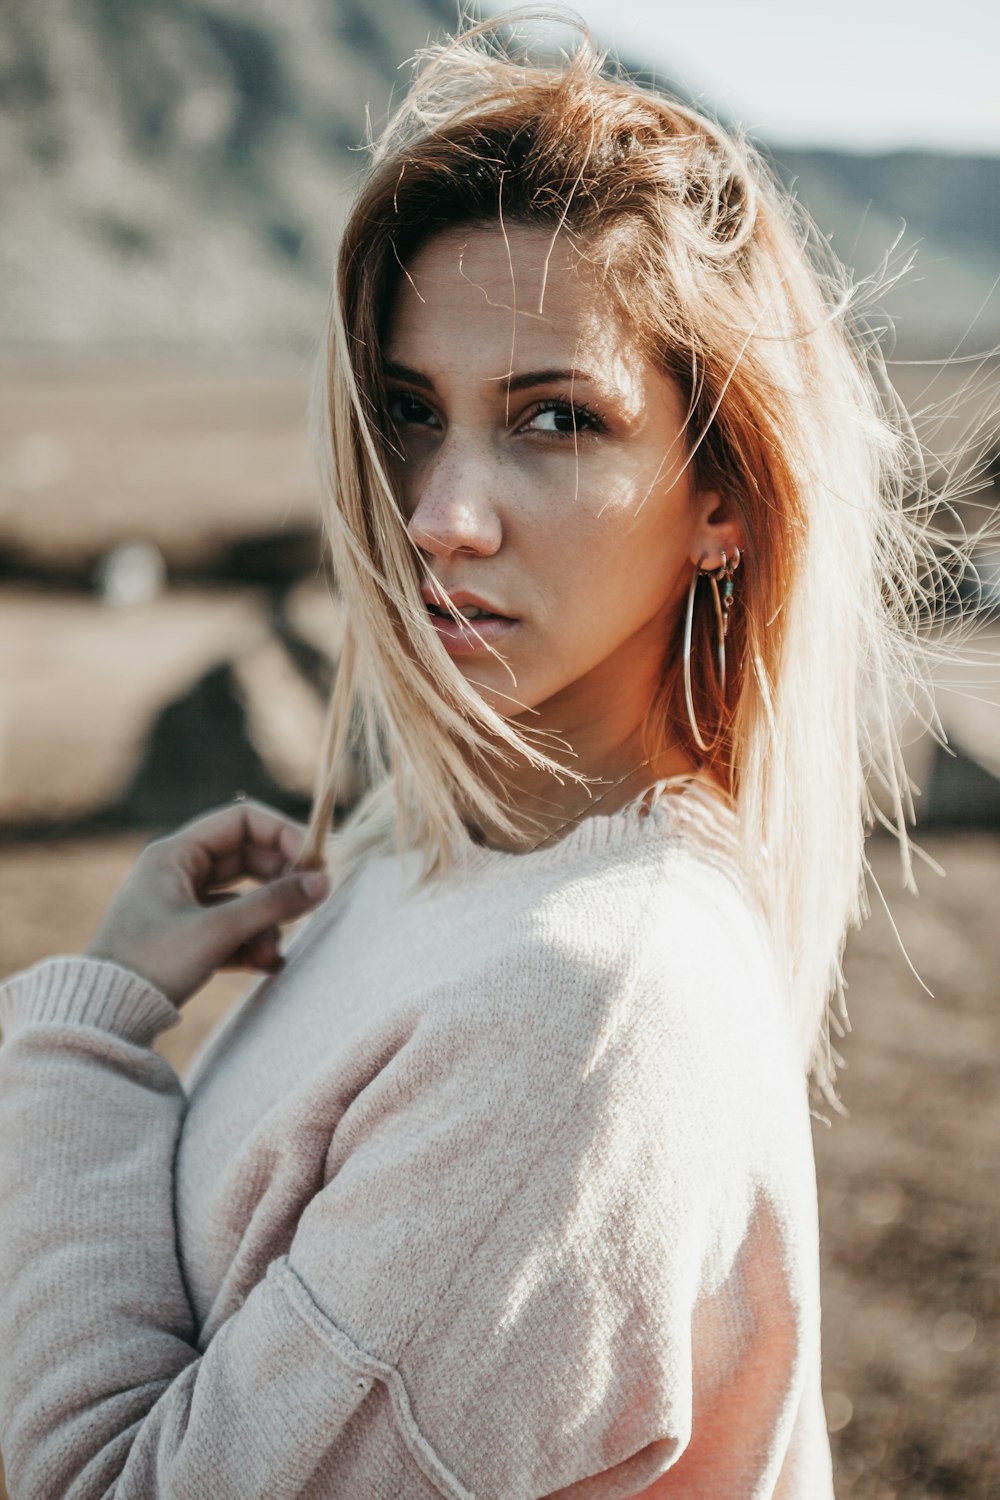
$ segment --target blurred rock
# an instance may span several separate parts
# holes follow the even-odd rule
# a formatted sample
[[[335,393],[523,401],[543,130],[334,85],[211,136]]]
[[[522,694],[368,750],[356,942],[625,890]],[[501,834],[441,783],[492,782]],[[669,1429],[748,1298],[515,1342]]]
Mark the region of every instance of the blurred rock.
[[[134,776],[116,797],[93,815],[104,826],[173,826],[213,806],[230,801],[238,791],[304,819],[308,816],[319,764],[326,710],[333,679],[342,631],[342,618],[324,589],[305,584],[296,590],[287,609],[283,597],[273,604],[270,637],[212,667],[159,710],[144,741]],[[361,789],[360,776],[346,774],[340,785],[341,811],[352,804]],[[326,650],[316,648],[295,621],[306,620],[316,639],[326,638]]]
[[[113,607],[127,607],[150,602],[162,591],[166,578],[166,565],[161,552],[153,544],[146,542],[132,542],[119,545],[101,558],[94,569],[95,585],[103,602]]]
[[[322,582],[307,582],[286,596],[262,590],[176,590],[124,612],[107,610],[98,601],[65,597],[21,587],[0,592],[0,823],[9,834],[90,826],[156,825],[184,819],[239,790],[300,811],[308,803],[319,755],[324,709],[342,633],[341,612]]]
[[[976,1319],[966,1313],[954,1311],[941,1314],[934,1323],[933,1337],[936,1347],[949,1354],[961,1353],[971,1347],[976,1335]]]

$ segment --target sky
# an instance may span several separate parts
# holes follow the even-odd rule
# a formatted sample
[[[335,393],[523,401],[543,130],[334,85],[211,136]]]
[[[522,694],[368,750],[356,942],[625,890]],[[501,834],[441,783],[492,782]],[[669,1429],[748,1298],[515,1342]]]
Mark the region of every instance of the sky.
[[[719,114],[740,120],[751,134],[772,144],[834,146],[855,151],[920,147],[991,154],[1000,153],[1000,3],[996,0],[837,0],[697,0],[572,0],[572,7],[626,60],[647,61]]]

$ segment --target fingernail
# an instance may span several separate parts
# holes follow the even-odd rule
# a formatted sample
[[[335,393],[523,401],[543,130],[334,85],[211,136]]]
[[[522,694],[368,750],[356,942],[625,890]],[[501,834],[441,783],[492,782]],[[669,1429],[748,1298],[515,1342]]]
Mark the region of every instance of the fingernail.
[[[308,900],[317,900],[325,894],[328,886],[327,876],[322,872],[311,872],[300,878],[300,888]]]

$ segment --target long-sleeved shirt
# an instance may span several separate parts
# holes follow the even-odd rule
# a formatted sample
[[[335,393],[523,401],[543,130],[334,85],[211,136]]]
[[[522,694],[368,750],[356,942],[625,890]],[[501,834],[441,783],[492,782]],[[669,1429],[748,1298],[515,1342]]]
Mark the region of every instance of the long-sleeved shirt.
[[[420,884],[417,855],[377,855],[294,932],[285,970],[254,985],[203,1046],[184,1082],[150,1044],[178,1011],[149,981],[111,962],[57,954],[6,980],[0,994],[0,1438],[12,1500],[519,1500],[552,1495],[610,1500],[650,1493],[689,1500],[830,1500],[832,1469],[821,1400],[816,1184],[805,1079],[781,1004],[764,928],[739,867],[731,812],[694,786],[681,794],[581,822],[554,845],[521,855],[472,846],[455,875]]]

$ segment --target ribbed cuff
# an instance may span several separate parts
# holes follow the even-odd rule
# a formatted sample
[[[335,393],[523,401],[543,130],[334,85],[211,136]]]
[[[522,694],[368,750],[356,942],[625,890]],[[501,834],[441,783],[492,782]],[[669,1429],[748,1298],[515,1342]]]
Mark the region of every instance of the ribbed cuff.
[[[0,987],[0,1025],[5,1041],[27,1026],[68,1024],[102,1029],[140,1045],[149,1045],[159,1032],[179,1022],[179,1010],[160,990],[142,976],[111,961],[75,955],[61,955],[44,958],[7,979]]]

